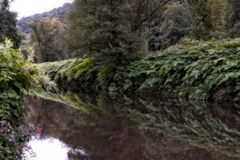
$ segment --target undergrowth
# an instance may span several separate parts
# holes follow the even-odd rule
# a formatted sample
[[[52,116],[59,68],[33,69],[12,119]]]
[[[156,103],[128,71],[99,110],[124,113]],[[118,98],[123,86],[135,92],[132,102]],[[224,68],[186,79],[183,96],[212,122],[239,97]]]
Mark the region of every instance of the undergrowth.
[[[168,92],[174,92],[180,96],[184,96],[193,100],[208,100],[218,89],[222,87],[224,93],[224,87],[228,86],[232,87],[229,95],[233,96],[234,101],[239,101],[240,91],[240,42],[239,38],[234,40],[215,41],[205,42],[197,42],[199,41],[187,42],[171,47],[163,52],[161,52],[156,55],[151,55],[146,58],[139,61],[133,62],[122,71],[116,74],[114,78],[121,86],[125,90],[138,90],[138,91],[155,89]]]
[[[109,81],[111,81],[110,74],[114,72],[113,71],[115,66],[112,64],[98,64],[94,63],[94,59],[92,58],[86,58],[84,59],[79,58],[75,59],[72,59],[63,61],[59,61],[50,63],[44,63],[39,65],[42,70],[43,74],[48,76],[52,80],[58,84],[61,86],[59,87],[71,88],[76,87],[74,88],[79,88],[87,90],[98,90],[98,91],[107,86]]]
[[[22,59],[22,54],[12,48],[12,43],[7,40],[4,44],[0,44],[0,160],[18,160],[22,159],[22,152],[28,137],[27,138],[28,131],[22,126],[23,120],[24,108],[22,104],[22,98],[24,93],[27,93],[31,86],[35,86],[37,83],[38,72],[37,68],[30,63]]]
[[[176,93],[179,96],[185,97],[191,100],[201,100],[205,101],[211,98],[216,94],[220,94],[218,97],[226,99],[227,98],[239,102],[240,92],[240,39],[233,39],[235,40],[211,41],[207,42],[191,41],[186,40],[179,44],[169,48],[167,50],[151,54],[143,59],[134,61],[126,66],[119,66],[117,67],[112,64],[106,64],[103,66],[94,64],[94,60],[92,58],[80,59],[75,59],[50,63],[46,63],[41,65],[43,72],[53,80],[59,84],[70,84],[74,82],[75,88],[79,87],[94,86],[105,90],[111,86],[116,86],[118,92],[132,93],[146,91],[154,92],[156,91]]]

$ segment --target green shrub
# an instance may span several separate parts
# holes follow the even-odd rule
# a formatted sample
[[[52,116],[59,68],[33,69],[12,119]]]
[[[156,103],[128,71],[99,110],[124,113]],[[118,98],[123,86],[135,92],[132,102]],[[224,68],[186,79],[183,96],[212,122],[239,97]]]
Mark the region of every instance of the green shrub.
[[[232,91],[235,96],[240,93],[237,85],[240,81],[240,51],[240,42],[239,38],[234,40],[202,42],[183,42],[185,45],[178,45],[171,47],[162,53],[155,56],[150,56],[139,61],[134,62],[128,66],[117,76],[117,81],[121,81],[122,87],[125,90],[143,90],[156,88],[159,90],[174,92],[178,94],[188,95],[188,98],[207,100],[218,88],[230,84],[234,88]]]
[[[37,81],[38,73],[37,69],[30,63],[22,59],[21,53],[13,49],[12,48],[12,44],[10,41],[6,40],[4,44],[0,44],[0,129],[1,127],[0,134],[0,159],[6,159],[10,160],[21,159],[22,146],[25,141],[26,135],[25,137],[26,132],[21,127],[23,120],[24,108],[22,104],[22,98],[23,94],[27,92],[30,88],[30,87],[35,85]]]
[[[59,83],[66,80],[69,85],[74,81],[74,88],[88,87],[97,86],[105,89],[113,86],[117,88],[122,92],[128,93],[130,91],[136,92],[148,90],[153,92],[153,90],[175,93],[193,100],[208,100],[221,89],[226,89],[230,87],[229,95],[237,101],[240,89],[239,85],[240,83],[240,40],[238,39],[219,41],[193,41],[185,39],[180,43],[161,52],[154,53],[145,58],[131,62],[128,66],[115,66],[111,64],[100,65],[93,63],[95,61],[88,59],[74,59],[66,61],[62,61],[53,63],[47,63],[40,66],[49,77]]]

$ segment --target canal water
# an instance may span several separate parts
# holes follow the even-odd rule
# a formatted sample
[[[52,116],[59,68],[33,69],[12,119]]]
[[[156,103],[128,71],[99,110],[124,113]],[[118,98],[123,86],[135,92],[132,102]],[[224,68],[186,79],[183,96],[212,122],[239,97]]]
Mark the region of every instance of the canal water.
[[[96,96],[92,96],[68,94],[59,96],[60,98],[44,96],[46,99],[29,96],[25,97],[25,104],[27,107],[25,125],[35,129],[28,144],[29,148],[25,153],[25,160],[240,160],[240,111],[239,106],[233,104],[229,105],[209,104],[194,104],[178,99],[172,97],[164,96],[129,97],[125,96],[118,97]],[[69,98],[63,98],[64,96]]]

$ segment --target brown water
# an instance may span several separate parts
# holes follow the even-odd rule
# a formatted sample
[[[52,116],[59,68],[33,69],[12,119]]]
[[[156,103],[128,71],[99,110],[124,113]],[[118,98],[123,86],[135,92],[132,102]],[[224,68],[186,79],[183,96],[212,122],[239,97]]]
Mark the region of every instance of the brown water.
[[[227,106],[211,105],[194,105],[171,97],[131,98],[124,97],[112,99],[108,97],[96,96],[94,98],[85,96],[78,99],[78,103],[69,104],[69,106],[65,104],[39,98],[29,97],[25,100],[28,110],[25,123],[38,129],[29,143],[35,156],[27,159],[32,160],[240,160],[240,113],[237,106],[231,105]],[[73,104],[81,104],[75,107],[79,109],[73,108]]]

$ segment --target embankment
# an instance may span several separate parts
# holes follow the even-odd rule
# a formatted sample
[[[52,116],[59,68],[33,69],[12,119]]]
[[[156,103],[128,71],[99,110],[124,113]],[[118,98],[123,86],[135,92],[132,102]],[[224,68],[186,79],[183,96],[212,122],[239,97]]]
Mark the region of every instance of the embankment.
[[[191,41],[184,41],[180,44],[169,48],[167,50],[156,53],[152,53],[142,59],[133,61],[126,66],[114,66],[114,64],[95,65],[93,58],[75,59],[50,63],[45,63],[40,65],[44,74],[48,75],[53,80],[63,89],[70,89],[74,91],[84,90],[85,91],[93,91],[96,93],[100,91],[106,91],[131,94],[149,92],[155,93],[160,92],[166,92],[195,101],[213,101],[218,102],[223,101],[240,102],[240,39],[233,39],[235,40],[212,41],[207,42]]]

